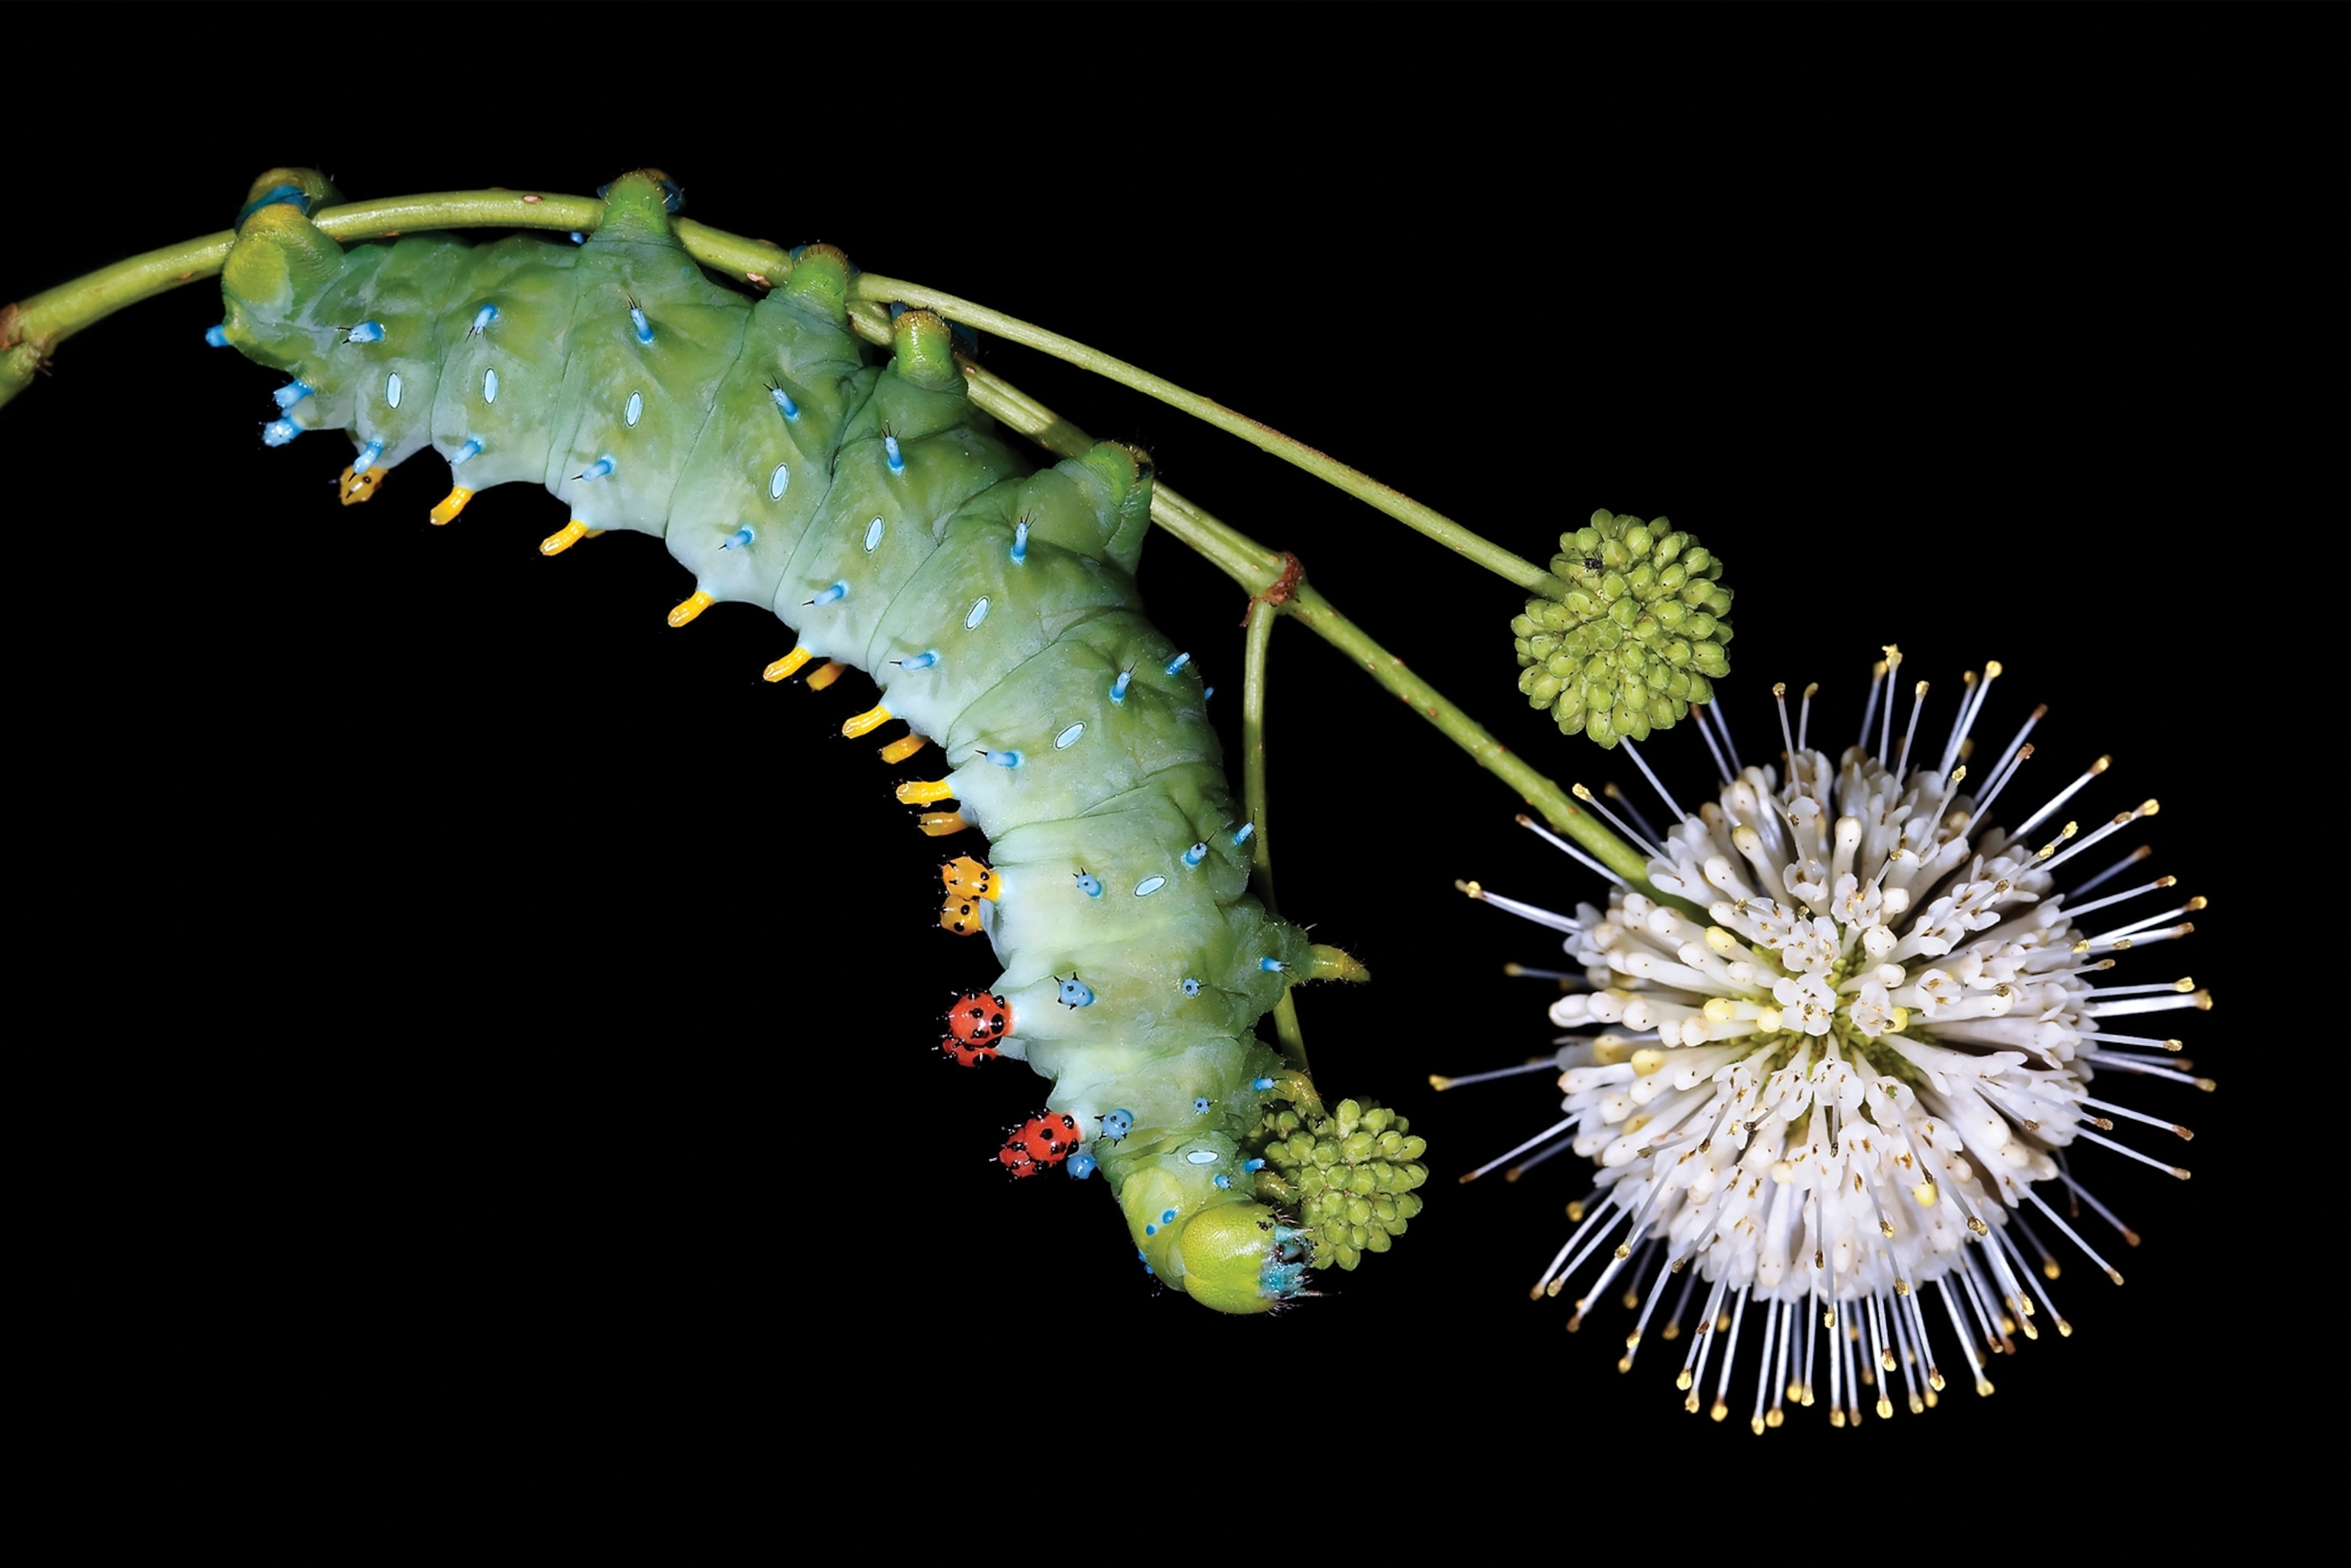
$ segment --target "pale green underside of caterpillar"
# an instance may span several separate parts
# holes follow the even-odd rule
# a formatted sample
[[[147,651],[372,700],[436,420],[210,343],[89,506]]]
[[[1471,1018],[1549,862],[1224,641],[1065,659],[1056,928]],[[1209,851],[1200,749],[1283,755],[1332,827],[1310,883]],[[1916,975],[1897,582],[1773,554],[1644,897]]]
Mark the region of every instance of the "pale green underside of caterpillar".
[[[440,235],[345,250],[314,226],[295,187],[248,212],[224,272],[225,342],[292,375],[272,444],[311,429],[345,429],[358,448],[344,498],[366,499],[383,472],[429,449],[452,464],[455,488],[434,515],[445,522],[479,489],[517,480],[552,490],[574,518],[549,549],[597,530],[627,528],[661,537],[697,583],[674,620],[722,601],[769,608],[799,634],[789,667],[830,661],[867,671],[883,693],[866,727],[896,717],[941,747],[949,770],[900,790],[911,801],[946,800],[993,842],[987,926],[1003,969],[991,987],[1013,1022],[998,1049],[1054,1081],[1043,1134],[1033,1121],[1001,1156],[1018,1175],[1066,1160],[1113,1183],[1141,1258],[1161,1281],[1223,1311],[1262,1311],[1299,1290],[1302,1257],[1357,1249],[1280,1222],[1271,1204],[1321,1197],[1345,1236],[1344,1182],[1296,1178],[1317,1163],[1287,1148],[1301,1120],[1327,1122],[1311,1086],[1255,1037],[1255,1024],[1317,961],[1308,939],[1249,895],[1248,826],[1230,796],[1196,669],[1142,616],[1132,575],[1148,524],[1151,475],[1129,449],[1108,443],[1033,476],[968,400],[944,322],[924,312],[899,317],[891,363],[871,367],[844,317],[850,272],[839,254],[812,246],[779,287],[755,302],[709,280],[670,235],[664,181],[640,172],[608,188],[605,222],[577,246],[522,236],[476,247]],[[1405,1156],[1367,1193],[1401,1233],[1395,1195],[1426,1175]],[[1271,1133],[1283,1135],[1270,1171],[1251,1156]],[[1268,1099],[1296,1103],[1286,1126],[1272,1126]]]

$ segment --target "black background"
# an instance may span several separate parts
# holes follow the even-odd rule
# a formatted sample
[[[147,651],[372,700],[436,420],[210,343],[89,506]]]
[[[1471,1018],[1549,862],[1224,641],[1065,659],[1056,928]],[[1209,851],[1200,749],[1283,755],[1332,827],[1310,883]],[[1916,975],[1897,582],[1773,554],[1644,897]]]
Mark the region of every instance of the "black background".
[[[20,915],[37,924],[13,1113],[37,1155],[23,1291],[45,1309],[36,1359],[62,1462],[182,1449],[223,1419],[266,1431],[271,1465],[434,1456],[420,1486],[569,1455],[723,1454],[756,1470],[813,1424],[839,1451],[974,1467],[1165,1418],[1170,1469],[1264,1451],[1309,1390],[1341,1391],[1401,1446],[1364,1484],[1406,1492],[1417,1453],[1478,1456],[1506,1514],[1542,1505],[1502,1479],[1673,1437],[1700,1469],[1755,1459],[1756,1438],[1683,1415],[1663,1346],[1620,1379],[1615,1308],[1570,1339],[1565,1302],[1525,1300],[1583,1187],[1561,1159],[1515,1186],[1451,1179],[1551,1119],[1545,1078],[1433,1095],[1425,1080],[1548,1050],[1547,988],[1499,972],[1552,954],[1551,938],[1453,893],[1455,877],[1568,903],[1598,886],[1511,824],[1513,796],[1295,625],[1274,645],[1270,828],[1282,910],[1370,964],[1374,987],[1301,993],[1322,1084],[1399,1105],[1433,1144],[1428,1209],[1398,1249],[1278,1321],[1218,1319],[1144,1279],[1104,1192],[1057,1178],[1007,1184],[991,1150],[1045,1091],[1017,1064],[965,1073],[930,1050],[945,1002],[995,974],[987,946],[936,929],[937,862],[866,742],[835,733],[872,689],[763,685],[790,633],[742,607],[664,627],[691,582],[651,541],[615,535],[542,560],[554,500],[500,489],[435,530],[440,465],[415,459],[365,508],[334,506],[337,437],[260,447],[274,375],[200,344],[218,298],[200,284],[90,329],[0,420],[37,642],[18,644],[19,777],[39,804],[19,859]],[[2305,810],[2292,606],[2340,559],[2316,519],[2341,514],[2340,134],[2287,75],[2341,16],[2159,11],[2116,28],[1876,15],[1653,16],[1520,53],[1506,12],[1437,32],[1358,17],[1384,76],[1341,78],[1310,57],[1209,68],[1106,38],[1099,87],[911,42],[889,86],[861,98],[846,53],[831,102],[723,86],[734,45],[652,50],[578,91],[446,68],[431,93],[375,75],[288,100],[238,84],[214,112],[98,95],[151,149],[120,182],[61,178],[47,216],[12,208],[0,293],[18,297],[138,248],[222,227],[261,168],[315,162],[354,198],[493,184],[582,193],[635,163],[666,167],[699,220],[786,243],[832,240],[860,262],[1051,326],[1231,403],[1539,559],[1595,506],[1671,518],[1726,558],[1738,599],[1728,711],[1749,758],[1773,752],[1770,683],[1823,681],[1815,734],[1848,735],[1880,644],[1899,641],[1940,737],[1961,669],[2001,659],[1990,732],[2045,699],[2041,786],[2109,751],[2116,768],[2078,802],[2085,823],[2155,794],[2155,865],[2214,900],[2197,937],[2130,962],[2130,980],[2195,974],[2220,1007],[2171,1019],[2220,1093],[2126,1083],[2119,1096],[2192,1124],[2185,1186],[2094,1150],[2076,1166],[2146,1234],[2117,1291],[2068,1249],[2059,1300],[2077,1329],[1993,1368],[2001,1391],[1846,1435],[1804,1412],[1759,1451],[1956,1464],[2029,1433],[2065,1445],[2209,1421],[2286,1371],[2278,1349],[2248,1354],[2247,1292],[2296,1269],[2268,1239],[2279,1170],[2252,1062],[2256,896],[2231,880]],[[1150,446],[1166,482],[1305,568],[1340,607],[1562,782],[1633,777],[1517,697],[1507,626],[1519,594],[1362,506],[1165,407],[994,342],[986,362],[1094,432]],[[1242,594],[1164,536],[1142,571],[1154,617],[1196,653],[1237,730]],[[1707,766],[1686,729],[1646,748],[1688,800]]]

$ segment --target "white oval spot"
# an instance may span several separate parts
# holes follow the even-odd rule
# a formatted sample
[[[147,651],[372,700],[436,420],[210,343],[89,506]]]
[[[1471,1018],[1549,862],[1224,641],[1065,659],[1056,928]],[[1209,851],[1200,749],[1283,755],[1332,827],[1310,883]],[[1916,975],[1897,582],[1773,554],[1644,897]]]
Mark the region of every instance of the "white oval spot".
[[[483,378],[482,397],[486,404],[495,403],[498,390],[498,377],[495,369],[486,369]]]
[[[771,500],[779,499],[784,494],[790,478],[789,465],[778,463],[771,476],[768,490]]]
[[[388,405],[395,410],[399,407],[403,391],[402,378],[396,371],[388,376],[386,386],[386,395]]]
[[[884,519],[877,515],[869,524],[862,541],[863,549],[866,553],[872,553],[877,549],[884,532]]]
[[[625,406],[624,414],[625,423],[630,427],[636,426],[642,416],[643,406],[643,400],[641,392],[632,392]]]
[[[1163,876],[1154,874],[1137,884],[1134,890],[1134,895],[1139,897],[1151,895],[1165,885],[1166,879]]]
[[[976,629],[987,617],[991,607],[989,597],[982,596],[975,601],[970,608],[964,623],[966,631]]]
[[[1054,745],[1056,749],[1066,749],[1082,737],[1085,727],[1083,722],[1071,724],[1055,737]]]
[[[1216,1153],[1207,1150],[1195,1150],[1188,1153],[1185,1156],[1186,1163],[1197,1166],[1216,1163],[1218,1157]]]

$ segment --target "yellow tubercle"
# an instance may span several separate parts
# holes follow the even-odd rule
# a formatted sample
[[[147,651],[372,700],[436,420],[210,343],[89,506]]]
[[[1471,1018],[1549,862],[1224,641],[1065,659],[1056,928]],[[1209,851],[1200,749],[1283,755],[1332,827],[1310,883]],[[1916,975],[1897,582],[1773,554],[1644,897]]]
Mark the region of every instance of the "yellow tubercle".
[[[446,497],[430,510],[429,519],[435,526],[444,526],[456,517],[474,496],[474,491],[461,486],[454,486]]]
[[[852,716],[842,724],[841,734],[847,738],[858,738],[889,722],[893,716],[884,706],[878,705],[869,710]]]
[[[908,759],[920,751],[927,743],[925,737],[917,734],[910,734],[879,748],[879,756],[885,764],[894,765]]]
[[[545,538],[538,546],[541,555],[551,557],[561,553],[581,538],[591,536],[591,531],[580,518],[569,519],[563,528]]]
[[[340,472],[338,482],[340,503],[346,507],[371,499],[388,472],[386,468],[379,466],[370,468],[364,474],[355,475],[353,466],[348,465]]]
[[[999,890],[998,882],[991,869],[973,857],[966,855],[957,857],[941,868],[942,882],[949,888],[992,901],[997,899]]]
[[[900,803],[909,805],[925,805],[955,797],[955,788],[949,780],[914,780],[898,785],[894,794]]]
[[[983,928],[976,900],[960,894],[951,894],[943,903],[939,921],[943,928],[953,934],[966,936],[979,933]]]
[[[826,689],[848,671],[848,666],[838,661],[829,661],[807,677],[807,684],[810,689],[820,691]]]
[[[674,608],[668,614],[667,624],[673,628],[682,627],[691,622],[716,601],[713,594],[698,589],[695,593]]]
[[[971,824],[957,812],[927,812],[918,817],[918,826],[925,835],[935,837],[946,836],[968,829]]]
[[[769,683],[777,683],[787,679],[802,668],[814,656],[804,647],[796,646],[789,654],[769,664],[763,672],[763,679]]]

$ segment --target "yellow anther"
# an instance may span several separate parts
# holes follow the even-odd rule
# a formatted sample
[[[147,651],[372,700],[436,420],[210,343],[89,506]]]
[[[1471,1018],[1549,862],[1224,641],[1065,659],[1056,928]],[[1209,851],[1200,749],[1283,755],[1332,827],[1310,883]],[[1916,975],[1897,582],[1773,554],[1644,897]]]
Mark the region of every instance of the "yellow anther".
[[[473,490],[461,486],[453,486],[447,497],[433,507],[429,515],[431,522],[436,526],[445,525],[459,515],[475,494]]]
[[[923,805],[955,798],[955,787],[947,780],[916,780],[900,784],[894,793],[900,804]]]
[[[667,624],[674,628],[684,626],[693,621],[716,601],[713,594],[698,589],[695,593],[674,608],[668,614]]]
[[[971,825],[957,812],[932,812],[922,814],[918,819],[918,827],[925,835],[935,837],[946,836],[966,830]]]
[[[347,465],[341,472],[338,481],[340,503],[346,507],[371,499],[388,470],[381,466],[371,467],[362,475],[355,475],[353,467]]]
[[[884,763],[893,765],[906,760],[920,751],[927,743],[925,737],[917,734],[910,734],[879,748],[879,755]]]
[[[763,679],[769,683],[781,682],[795,674],[814,657],[805,647],[796,647],[790,653],[767,665],[763,673]]]
[[[560,530],[545,538],[538,546],[542,555],[552,557],[561,553],[580,539],[590,536],[590,531],[581,520],[573,518]]]
[[[884,706],[879,705],[845,721],[841,727],[841,734],[848,738],[861,737],[890,721],[893,716]]]
[[[847,672],[848,666],[838,661],[829,661],[808,677],[807,684],[810,689],[820,691],[826,689]]]

